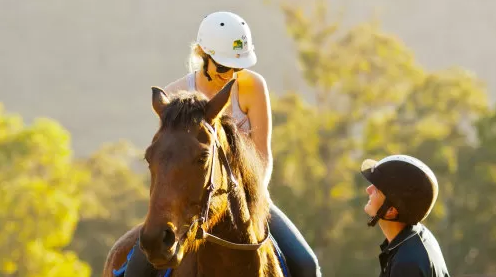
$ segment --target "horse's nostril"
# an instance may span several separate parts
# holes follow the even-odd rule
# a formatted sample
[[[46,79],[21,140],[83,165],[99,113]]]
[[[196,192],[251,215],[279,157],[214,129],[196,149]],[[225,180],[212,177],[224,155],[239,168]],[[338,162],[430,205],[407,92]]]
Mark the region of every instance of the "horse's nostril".
[[[175,235],[173,231],[169,228],[168,228],[164,230],[163,237],[163,242],[166,248],[169,249],[172,247],[175,241]]]

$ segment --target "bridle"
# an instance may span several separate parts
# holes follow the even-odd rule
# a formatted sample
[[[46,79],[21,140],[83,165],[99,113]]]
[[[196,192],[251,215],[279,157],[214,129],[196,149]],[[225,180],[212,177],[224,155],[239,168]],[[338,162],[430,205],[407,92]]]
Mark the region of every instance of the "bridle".
[[[199,218],[192,222],[188,231],[185,235],[189,234],[196,222],[198,227],[195,239],[205,239],[210,242],[232,249],[241,250],[257,250],[269,240],[270,231],[268,223],[265,237],[261,242],[254,244],[248,244],[236,243],[225,240],[211,234],[204,230],[208,227],[208,212],[210,207],[211,198],[213,194],[218,187],[214,182],[215,178],[214,177],[216,157],[217,151],[222,164],[222,166],[227,170],[229,187],[228,193],[239,186],[239,185],[232,171],[228,160],[217,136],[217,129],[204,120],[201,122],[215,139],[212,145],[212,152],[210,164],[210,171],[208,184],[204,188],[202,198],[202,207]],[[204,225],[207,225],[205,229]]]

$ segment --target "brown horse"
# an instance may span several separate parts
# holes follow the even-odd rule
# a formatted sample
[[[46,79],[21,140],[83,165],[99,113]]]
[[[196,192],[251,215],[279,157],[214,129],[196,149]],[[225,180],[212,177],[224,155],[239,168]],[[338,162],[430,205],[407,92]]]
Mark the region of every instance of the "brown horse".
[[[249,138],[239,133],[233,118],[222,114],[229,101],[233,79],[209,101],[199,92],[179,92],[169,97],[161,88],[153,87],[153,107],[161,122],[160,127],[146,151],[145,157],[148,162],[151,175],[150,200],[148,212],[143,226],[137,227],[122,237],[111,250],[106,262],[104,276],[111,276],[111,270],[117,268],[125,261],[127,252],[131,249],[139,233],[140,246],[150,263],[157,269],[173,268],[172,276],[283,276],[268,227],[270,197],[263,183],[262,163]]]

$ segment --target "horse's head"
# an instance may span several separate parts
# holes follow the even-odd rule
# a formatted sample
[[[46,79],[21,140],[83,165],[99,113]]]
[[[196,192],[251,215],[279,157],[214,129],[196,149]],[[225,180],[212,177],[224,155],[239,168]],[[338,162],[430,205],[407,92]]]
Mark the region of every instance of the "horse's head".
[[[140,234],[140,244],[148,259],[157,268],[174,267],[178,265],[187,249],[195,247],[195,238],[198,226],[204,224],[213,225],[227,208],[227,193],[235,183],[228,181],[232,174],[225,174],[229,164],[222,156],[226,155],[223,150],[229,148],[226,135],[219,118],[227,104],[234,80],[232,80],[209,101],[202,94],[195,92],[180,92],[170,97],[160,88],[153,87],[153,108],[161,120],[161,124],[145,154],[151,175],[150,200],[148,213]],[[208,190],[214,190],[211,196]]]

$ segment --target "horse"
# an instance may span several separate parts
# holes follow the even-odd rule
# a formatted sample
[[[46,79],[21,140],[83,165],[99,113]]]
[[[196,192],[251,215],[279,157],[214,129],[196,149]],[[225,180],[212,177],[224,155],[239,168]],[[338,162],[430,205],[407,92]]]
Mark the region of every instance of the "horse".
[[[250,139],[239,131],[233,118],[223,113],[229,101],[232,86],[235,80],[231,80],[210,100],[197,91],[182,91],[169,95],[159,87],[152,87],[152,107],[160,121],[160,125],[145,153],[151,177],[149,206],[144,223],[129,231],[114,244],[107,257],[103,277],[109,277],[126,260],[126,256],[137,240],[148,261],[156,269],[167,269],[167,276],[263,276],[280,277],[288,275],[284,269],[284,259],[270,233],[268,222],[269,216],[270,195],[263,181],[263,163]]]

